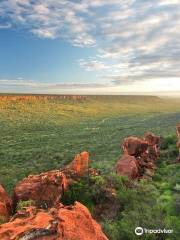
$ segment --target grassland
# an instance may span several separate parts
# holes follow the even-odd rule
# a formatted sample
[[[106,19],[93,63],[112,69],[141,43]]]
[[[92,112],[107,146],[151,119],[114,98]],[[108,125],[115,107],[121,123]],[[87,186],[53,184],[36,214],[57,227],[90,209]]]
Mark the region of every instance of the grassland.
[[[2,96],[0,99],[0,180],[10,192],[18,180],[29,174],[36,173],[51,169],[58,168],[70,161],[77,152],[87,150],[91,153],[92,165],[104,172],[107,172],[113,169],[115,163],[120,155],[120,150],[119,145],[122,139],[129,135],[141,135],[146,131],[153,131],[164,136],[175,134],[175,125],[180,119],[180,100],[176,99],[163,99],[156,97],[134,96],[89,96],[82,99],[76,99],[68,98],[62,99],[56,96],[49,98],[44,96],[38,97],[27,96],[24,98],[16,96],[6,97]]]
[[[176,99],[141,96],[86,96],[82,97],[60,96],[14,96],[0,96],[0,181],[10,193],[17,182],[24,177],[31,174],[59,168],[70,162],[75,154],[86,149],[91,155],[91,165],[101,171],[102,175],[92,187],[91,191],[89,191],[89,186],[86,181],[82,183],[78,183],[74,192],[75,200],[78,200],[89,207],[93,215],[94,200],[98,195],[103,202],[104,194],[103,183],[113,179],[114,166],[121,154],[120,143],[124,137],[131,135],[141,136],[146,131],[151,131],[162,136],[162,153],[158,163],[158,168],[152,181],[148,182],[136,182],[136,188],[130,189],[125,189],[121,183],[121,179],[117,180],[117,194],[120,210],[115,218],[110,220],[106,219],[101,219],[102,226],[110,240],[137,240],[134,231],[135,227],[140,226],[155,229],[158,227],[175,230],[173,235],[145,235],[140,238],[144,240],[178,240],[180,229],[180,200],[179,196],[180,190],[180,165],[174,163],[178,152],[176,145],[176,135],[175,126],[180,120],[180,99]]]

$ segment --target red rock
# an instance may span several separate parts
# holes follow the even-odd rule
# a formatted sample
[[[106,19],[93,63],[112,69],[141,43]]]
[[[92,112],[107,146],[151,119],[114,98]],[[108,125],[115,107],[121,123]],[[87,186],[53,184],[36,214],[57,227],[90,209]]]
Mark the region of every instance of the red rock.
[[[48,211],[38,210],[35,208],[29,208],[21,212],[21,216],[17,214],[9,223],[4,224],[0,226],[0,239],[5,240],[28,240],[32,239],[45,240],[108,240],[102,231],[100,226],[92,217],[90,213],[87,208],[80,203],[76,202],[73,206],[53,208]]]
[[[177,142],[176,146],[177,146],[179,150],[180,146],[180,138]]]
[[[139,138],[135,137],[127,137],[129,138],[125,138],[122,144],[122,148],[124,152],[124,154],[134,156],[136,157],[140,155],[146,151],[148,146],[147,142]]]
[[[123,155],[119,161],[118,162],[116,166],[116,172],[117,174],[126,176],[131,180],[138,178],[139,172],[138,167],[138,163],[135,157],[133,156],[127,155]]]
[[[77,177],[83,176],[83,175],[87,174],[89,166],[89,153],[85,151],[84,152],[80,152],[82,153],[76,155],[73,161],[66,167],[65,168],[64,172],[66,173],[64,174],[68,174],[68,171],[71,175],[75,175]]]
[[[12,202],[10,198],[2,186],[1,184],[0,187],[0,221],[6,221],[10,216],[12,212]]]
[[[107,240],[107,238],[103,233],[100,226],[92,217],[88,209],[84,206],[78,202],[76,202],[72,209],[67,207],[65,208],[61,208],[58,213],[59,219],[60,217],[61,222],[58,227],[58,231],[60,232],[64,232],[62,239],[66,239],[91,240]]]
[[[158,157],[160,153],[159,147],[160,143],[160,137],[153,134],[154,133],[147,132],[144,137],[143,139],[135,137],[131,137],[125,138],[122,144],[122,148],[124,153],[123,157],[119,160],[116,169],[117,173],[119,174],[128,176],[129,179],[142,178],[145,174],[150,172],[151,170],[151,177],[155,168],[155,164],[154,164]]]
[[[155,135],[154,134],[150,132],[146,132],[144,136],[145,142],[146,140],[149,146],[159,145],[160,141],[160,137]]]
[[[155,162],[159,156],[160,152],[156,145],[152,146],[149,146],[148,149],[148,157],[149,161],[151,161]]]
[[[177,124],[176,128],[178,139],[180,138],[180,123],[178,124]]]
[[[49,207],[53,206],[58,203],[67,188],[69,184],[72,184],[74,179],[84,175],[88,173],[89,161],[89,152],[83,152],[76,155],[73,161],[67,166],[61,170],[56,170],[47,172],[37,175],[31,175],[25,178],[16,185],[13,196],[14,209],[16,208],[17,204],[20,200],[25,201],[29,200],[33,200],[36,206]]]
[[[67,188],[68,184],[66,177],[60,170],[55,170],[36,175],[31,175],[25,178],[17,184],[14,190],[13,199],[14,205],[16,206],[19,201],[22,200],[22,201],[33,200],[37,206],[41,206],[48,207],[54,206],[59,201]]]
[[[160,148],[159,150],[160,146],[159,147],[160,143],[160,137],[153,134],[154,133],[148,132],[146,132],[144,138],[146,142],[147,140],[148,146],[148,157],[150,161],[156,161],[160,154]]]

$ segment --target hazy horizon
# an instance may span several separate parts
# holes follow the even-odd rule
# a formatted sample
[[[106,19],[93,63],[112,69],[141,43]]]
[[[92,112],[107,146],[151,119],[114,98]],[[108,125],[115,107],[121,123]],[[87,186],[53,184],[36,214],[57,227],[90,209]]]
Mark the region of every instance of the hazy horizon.
[[[80,93],[74,92],[66,92],[56,93],[52,93],[42,92],[44,93],[36,92],[0,92],[0,96],[3,95],[5,96],[10,95],[38,95],[56,95],[54,96],[63,95],[72,95],[89,96],[143,96],[160,97],[178,98],[180,98],[180,93],[172,92],[174,93],[162,92],[153,92],[155,93],[149,92],[150,93],[146,92],[128,93],[129,92],[125,93],[112,92],[104,93],[88,93],[84,92]]]

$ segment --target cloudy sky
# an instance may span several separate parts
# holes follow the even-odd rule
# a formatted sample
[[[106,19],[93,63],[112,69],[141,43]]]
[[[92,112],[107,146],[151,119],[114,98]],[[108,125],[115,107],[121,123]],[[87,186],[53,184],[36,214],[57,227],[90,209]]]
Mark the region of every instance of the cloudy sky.
[[[45,93],[134,93],[176,93],[180,92],[180,0],[75,0],[0,0],[0,92],[22,92]]]

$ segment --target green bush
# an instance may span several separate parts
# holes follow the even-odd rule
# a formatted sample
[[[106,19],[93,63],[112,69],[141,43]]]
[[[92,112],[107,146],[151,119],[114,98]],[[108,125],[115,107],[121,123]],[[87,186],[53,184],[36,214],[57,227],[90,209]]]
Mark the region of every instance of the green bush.
[[[65,204],[69,205],[74,204],[75,201],[78,201],[87,206],[92,213],[94,206],[94,204],[92,198],[92,191],[90,191],[89,182],[89,180],[87,179],[82,179],[80,180],[69,187],[69,190],[65,192],[64,196],[63,196],[61,201]]]
[[[24,208],[30,207],[35,205],[35,202],[33,200],[21,201],[23,200],[19,201],[17,207],[17,211],[22,210]]]
[[[172,145],[174,145],[175,147],[177,140],[177,139],[176,135],[171,135],[164,137],[162,140],[161,146],[161,150],[163,150],[167,149]]]
[[[115,240],[119,239],[120,231],[121,231],[119,223],[116,221],[107,221],[109,220],[105,221],[102,224],[102,228],[105,233],[106,233],[107,237],[111,240]]]

